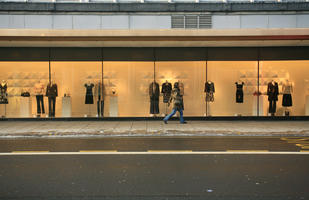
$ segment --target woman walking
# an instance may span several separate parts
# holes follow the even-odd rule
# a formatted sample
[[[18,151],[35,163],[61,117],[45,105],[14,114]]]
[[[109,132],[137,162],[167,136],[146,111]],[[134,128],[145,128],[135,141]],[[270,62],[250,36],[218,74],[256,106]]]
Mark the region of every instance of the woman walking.
[[[168,105],[168,107],[173,100],[173,108],[172,112],[163,119],[164,123],[167,124],[167,121],[178,111],[180,114],[180,123],[183,124],[188,123],[184,121],[183,114],[183,98],[181,94],[180,96],[180,91],[179,86],[177,81],[174,85],[174,90],[173,88],[172,94],[169,100]]]

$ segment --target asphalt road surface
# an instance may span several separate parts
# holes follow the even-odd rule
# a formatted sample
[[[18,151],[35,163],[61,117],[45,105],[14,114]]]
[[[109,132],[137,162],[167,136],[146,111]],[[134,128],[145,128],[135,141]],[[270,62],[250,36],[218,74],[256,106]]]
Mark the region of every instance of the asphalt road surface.
[[[280,137],[238,137],[233,136],[229,137],[120,137],[107,137],[75,138],[50,138],[0,139],[0,152],[25,151],[39,151],[62,152],[77,152],[85,150],[100,150],[123,151],[137,151],[160,150],[181,150],[204,151],[216,151],[239,150],[256,150],[279,151],[297,151],[306,150],[309,143],[309,137],[294,137],[290,138]]]
[[[309,199],[309,155],[306,151],[308,138],[264,138],[213,137],[209,138],[131,138],[120,139],[112,138],[71,139],[67,140],[58,139],[10,140],[0,140],[1,151],[0,156],[0,199],[49,199],[68,199],[79,200],[83,199],[136,200],[182,200],[186,199],[199,200],[286,200]]]

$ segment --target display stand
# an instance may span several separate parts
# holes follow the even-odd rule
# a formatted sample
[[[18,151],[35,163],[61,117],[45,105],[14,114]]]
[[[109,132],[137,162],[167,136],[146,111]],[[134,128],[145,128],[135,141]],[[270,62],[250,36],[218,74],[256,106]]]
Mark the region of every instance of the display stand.
[[[62,117],[71,117],[71,97],[62,97]]]
[[[210,103],[209,101],[208,101],[206,101],[206,116],[211,116],[210,106],[211,108]]]
[[[305,101],[305,115],[308,116],[309,116],[309,95],[307,95]]]
[[[84,115],[84,117],[90,117],[91,113],[91,104],[85,104],[88,105],[88,109],[87,114]]]
[[[112,96],[111,95],[110,100],[109,104],[110,102],[109,116],[112,117],[117,117],[118,115],[118,97],[116,96]]]
[[[234,115],[239,117],[243,115],[239,112],[237,111],[241,111],[242,105],[244,103],[236,103],[236,111]]]
[[[20,97],[20,117],[31,117],[32,108],[32,104],[31,99],[30,97]]]
[[[263,95],[259,95],[257,98],[257,96],[253,96],[253,116],[257,116],[258,114],[259,113],[259,116],[265,116],[267,112],[265,114],[264,107],[264,97]],[[258,113],[257,110],[258,112],[257,105],[257,101],[259,98],[259,111]]]
[[[0,105],[4,105],[0,107],[3,107],[4,113],[2,114],[5,114],[0,116],[3,118],[7,117],[6,116],[6,104],[0,104]],[[0,110],[2,110],[1,108]]]

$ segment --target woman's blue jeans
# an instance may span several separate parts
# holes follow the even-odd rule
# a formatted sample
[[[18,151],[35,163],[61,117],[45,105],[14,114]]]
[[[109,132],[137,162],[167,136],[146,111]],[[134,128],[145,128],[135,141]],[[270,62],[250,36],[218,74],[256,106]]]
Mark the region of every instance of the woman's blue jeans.
[[[172,116],[176,114],[177,110],[180,114],[180,122],[183,123],[184,122],[183,115],[183,110],[181,109],[173,109],[172,112],[163,119],[165,121],[169,120]]]

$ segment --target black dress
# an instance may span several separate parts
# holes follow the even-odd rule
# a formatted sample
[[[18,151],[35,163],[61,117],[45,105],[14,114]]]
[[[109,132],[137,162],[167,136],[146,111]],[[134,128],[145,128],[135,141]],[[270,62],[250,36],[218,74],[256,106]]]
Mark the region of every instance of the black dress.
[[[235,82],[236,86],[236,103],[243,103],[243,88],[244,82],[243,82],[240,84],[237,83],[239,82]]]
[[[94,102],[93,97],[93,93],[92,89],[94,86],[95,85],[91,83],[90,85],[87,84],[83,85],[87,88],[86,89],[85,104],[93,104]]]

